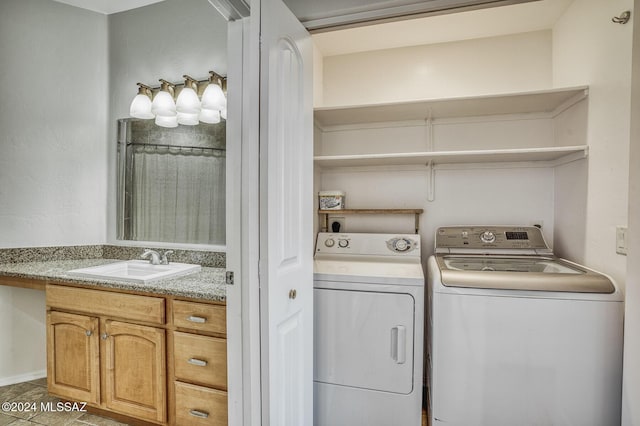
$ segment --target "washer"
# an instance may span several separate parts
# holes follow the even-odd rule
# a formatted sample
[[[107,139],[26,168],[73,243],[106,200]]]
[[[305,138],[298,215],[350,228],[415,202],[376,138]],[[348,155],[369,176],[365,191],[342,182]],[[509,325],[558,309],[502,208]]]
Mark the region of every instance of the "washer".
[[[623,297],[617,286],[609,277],[577,264],[555,257],[537,227],[483,226],[440,227],[436,232],[435,255],[428,259],[428,325],[427,362],[431,425],[466,426],[561,425],[592,426],[619,425],[621,414],[623,319]]]
[[[424,279],[419,236],[403,234],[347,234],[319,233],[317,241],[314,265],[314,345],[314,426],[387,426],[392,425],[421,426],[422,391],[424,308]]]

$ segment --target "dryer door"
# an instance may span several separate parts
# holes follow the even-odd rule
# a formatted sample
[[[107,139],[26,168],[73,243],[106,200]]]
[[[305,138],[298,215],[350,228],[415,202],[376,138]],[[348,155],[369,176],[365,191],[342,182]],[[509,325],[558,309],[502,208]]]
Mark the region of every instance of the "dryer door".
[[[414,298],[408,294],[326,289],[314,289],[314,353],[314,381],[319,382],[404,394],[412,393],[414,364],[413,354],[414,342]]]

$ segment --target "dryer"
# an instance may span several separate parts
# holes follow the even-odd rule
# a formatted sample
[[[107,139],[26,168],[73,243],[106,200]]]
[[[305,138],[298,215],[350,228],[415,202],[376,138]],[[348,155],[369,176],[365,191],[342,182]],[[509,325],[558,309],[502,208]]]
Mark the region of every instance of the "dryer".
[[[422,398],[424,295],[424,282],[419,235],[407,234],[347,234],[319,233],[317,240],[314,267],[314,426],[421,426]]]
[[[611,278],[578,264],[555,257],[537,227],[486,226],[441,227],[436,231],[435,254],[428,259],[428,324],[427,361],[431,424],[453,426],[573,425],[588,426],[619,425],[621,408],[623,320],[623,296]]]

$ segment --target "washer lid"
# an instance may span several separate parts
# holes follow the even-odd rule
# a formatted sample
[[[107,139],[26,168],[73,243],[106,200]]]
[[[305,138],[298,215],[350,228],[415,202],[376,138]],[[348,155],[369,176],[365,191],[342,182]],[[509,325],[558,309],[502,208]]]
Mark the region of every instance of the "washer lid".
[[[504,257],[500,256],[464,256],[440,255],[435,257],[441,274],[441,281],[444,286],[489,289],[590,293],[602,293],[609,294],[615,292],[615,286],[609,278],[604,275],[564,260],[553,257],[521,256]]]

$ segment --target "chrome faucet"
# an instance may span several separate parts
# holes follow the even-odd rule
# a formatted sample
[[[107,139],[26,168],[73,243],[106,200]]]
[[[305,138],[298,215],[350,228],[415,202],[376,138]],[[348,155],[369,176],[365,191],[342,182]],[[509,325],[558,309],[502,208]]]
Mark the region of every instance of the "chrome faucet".
[[[160,265],[161,263],[160,256],[158,252],[153,250],[147,249],[141,256],[142,259],[146,259],[150,257],[149,262],[153,265]]]
[[[168,250],[164,252],[161,259],[161,264],[166,265],[170,264],[169,263],[168,255],[169,257],[169,255],[174,253],[174,251],[172,250]]]

